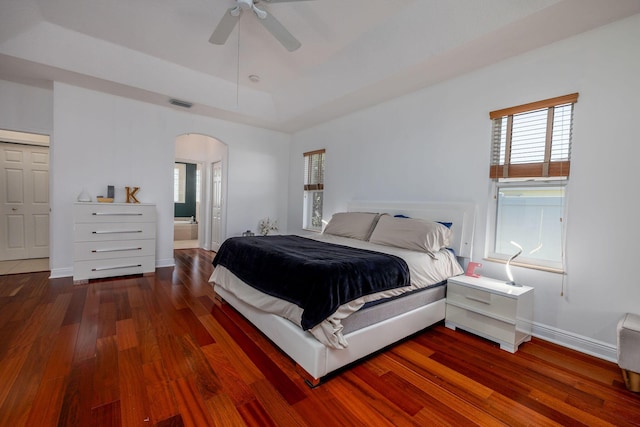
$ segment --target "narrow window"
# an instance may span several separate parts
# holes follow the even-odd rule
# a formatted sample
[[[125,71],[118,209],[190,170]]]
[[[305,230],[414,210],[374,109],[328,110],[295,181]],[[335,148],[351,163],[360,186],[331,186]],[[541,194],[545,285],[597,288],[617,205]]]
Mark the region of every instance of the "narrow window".
[[[303,153],[304,159],[304,194],[303,217],[303,228],[309,230],[318,231],[322,231],[322,215],[323,201],[324,179],[325,155],[325,149]]]
[[[174,203],[185,203],[186,185],[186,164],[182,163],[174,163]]]

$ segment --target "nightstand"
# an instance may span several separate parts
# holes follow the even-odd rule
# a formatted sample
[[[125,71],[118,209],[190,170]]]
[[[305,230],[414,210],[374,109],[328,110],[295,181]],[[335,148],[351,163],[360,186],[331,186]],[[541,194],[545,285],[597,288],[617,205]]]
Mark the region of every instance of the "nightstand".
[[[447,288],[445,326],[451,329],[459,328],[496,342],[500,344],[501,349],[514,353],[520,344],[531,339],[531,334],[533,310],[533,288],[525,286],[518,287],[510,285],[503,281],[482,277],[478,278],[462,275],[448,279]]]

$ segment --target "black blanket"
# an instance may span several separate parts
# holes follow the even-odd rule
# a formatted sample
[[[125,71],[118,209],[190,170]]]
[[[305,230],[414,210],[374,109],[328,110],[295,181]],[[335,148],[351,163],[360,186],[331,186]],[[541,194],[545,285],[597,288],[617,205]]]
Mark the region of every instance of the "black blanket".
[[[328,243],[293,235],[280,236],[238,237],[227,239],[221,246],[213,261],[213,266],[222,265],[247,284],[269,295],[280,298],[295,304],[303,309],[301,325],[304,330],[314,327],[336,311],[339,306],[360,297],[377,292],[410,285],[409,269],[405,261],[398,257],[377,252]]]

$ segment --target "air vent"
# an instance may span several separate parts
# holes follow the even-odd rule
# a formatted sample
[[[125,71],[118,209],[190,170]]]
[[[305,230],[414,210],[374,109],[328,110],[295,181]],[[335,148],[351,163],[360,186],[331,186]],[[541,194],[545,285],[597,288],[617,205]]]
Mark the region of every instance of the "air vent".
[[[193,105],[193,103],[181,100],[175,99],[170,99],[169,103],[170,102],[173,105],[185,108],[191,108]]]

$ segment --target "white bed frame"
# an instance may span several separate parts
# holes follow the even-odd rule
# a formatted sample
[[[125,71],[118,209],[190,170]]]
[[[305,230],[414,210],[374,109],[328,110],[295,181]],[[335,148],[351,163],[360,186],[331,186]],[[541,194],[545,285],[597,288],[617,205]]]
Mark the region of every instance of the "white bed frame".
[[[349,345],[346,349],[335,349],[324,346],[310,334],[282,317],[259,310],[239,300],[222,288],[214,286],[217,295],[232,306],[253,324],[290,357],[295,361],[298,371],[309,385],[317,387],[321,378],[330,373],[392,344],[444,319],[445,315],[445,303],[444,299],[344,335]],[[475,216],[475,206],[471,203],[408,203],[355,201],[348,204],[348,210],[354,212],[385,212],[393,215],[400,214],[416,218],[453,222],[451,246],[460,258],[468,260],[471,256]]]

